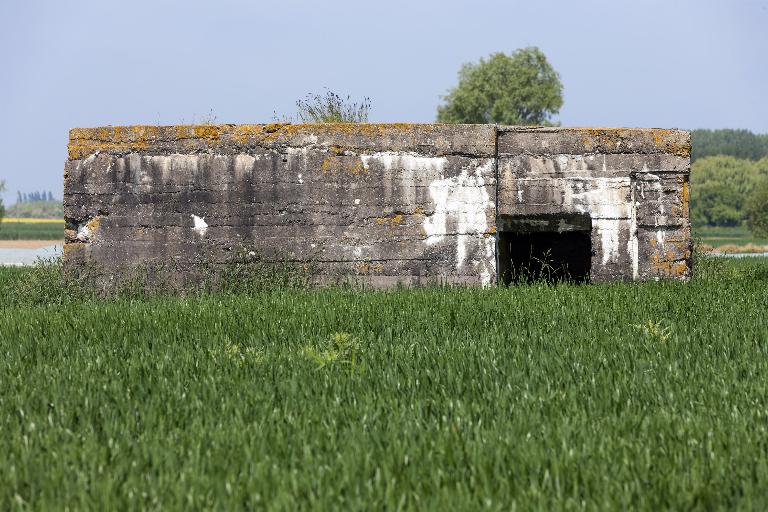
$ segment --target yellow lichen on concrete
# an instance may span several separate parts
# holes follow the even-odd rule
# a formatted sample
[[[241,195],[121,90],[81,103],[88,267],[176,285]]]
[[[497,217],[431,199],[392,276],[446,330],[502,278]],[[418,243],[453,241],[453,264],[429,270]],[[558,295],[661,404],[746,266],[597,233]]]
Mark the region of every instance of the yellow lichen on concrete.
[[[232,136],[233,140],[239,144],[245,145],[258,138],[264,134],[264,125],[238,125],[233,129]]]
[[[624,129],[588,128],[578,129],[583,132],[581,141],[587,151],[594,151],[603,148],[618,149],[625,138],[626,140],[628,130]]]
[[[667,254],[668,259],[674,259],[678,260],[682,258],[686,259],[691,257],[691,247],[690,238],[685,238],[687,239],[670,240],[666,245],[676,249],[677,253],[676,254],[669,251],[668,250]]]
[[[94,233],[99,227],[101,223],[101,217],[99,216],[95,216],[86,223],[86,226],[90,233]]]
[[[147,150],[156,147],[167,149],[175,148],[181,151],[199,149],[199,145],[229,143],[238,145],[253,144],[315,144],[320,137],[329,140],[359,136],[373,139],[387,137],[397,138],[443,129],[440,125],[401,123],[379,124],[357,123],[300,124],[279,123],[259,125],[190,125],[160,126],[144,125],[89,128],[75,128],[70,130],[69,145],[69,158],[73,160],[85,157],[98,151],[116,151]],[[347,153],[342,145],[337,144],[330,148],[331,152],[339,156]]]
[[[194,125],[178,125],[174,127],[176,139],[181,140],[190,139],[194,138]]]
[[[65,242],[63,249],[63,257],[66,259],[72,258],[76,253],[81,254],[85,248],[85,244],[74,242]]]
[[[193,129],[195,137],[200,139],[204,139],[211,143],[215,143],[219,141],[221,137],[223,129],[226,129],[228,125],[196,125]]]
[[[375,217],[375,224],[382,226],[387,226],[391,229],[394,229],[402,223],[404,219],[404,215],[399,213],[394,215],[390,216]]]
[[[158,133],[158,127],[154,126],[135,126],[131,134],[128,143],[132,143],[134,148],[141,149],[148,149],[149,143],[157,139]]]
[[[92,144],[84,143],[70,142],[68,148],[68,157],[70,160],[74,160],[82,158],[92,154],[98,151],[129,149],[129,146],[121,144],[107,143]]]
[[[614,151],[625,149],[631,153],[631,147],[622,148],[630,143],[640,135],[642,139],[656,147],[660,152],[672,154],[683,157],[690,157],[690,139],[685,133],[678,130],[660,129],[647,129],[641,128],[637,129],[619,128],[573,128],[582,134],[581,141],[587,151]]]
[[[331,123],[306,124],[274,123],[263,126],[265,134],[263,140],[268,143],[277,140],[282,140],[303,135],[318,135],[330,137],[341,135],[352,136],[356,135],[360,136],[379,137],[395,133],[399,134],[411,132],[416,130],[431,131],[435,129],[437,125],[404,123]]]
[[[688,269],[688,265],[685,261],[681,261],[674,252],[670,251],[663,253],[656,251],[650,256],[650,267],[652,272],[667,277],[683,277]]]
[[[691,146],[689,136],[682,136],[684,133],[677,130],[661,129],[650,129],[651,134],[654,145],[664,152],[683,157],[690,157]]]
[[[156,126],[138,125],[134,126],[114,127],[105,127],[90,129],[70,129],[70,138],[68,149],[70,160],[81,158],[100,151],[145,150],[158,138],[161,128]]]
[[[325,157],[321,165],[321,171],[329,173],[333,175],[343,172],[353,175],[358,175],[362,173],[368,173],[368,169],[366,169],[361,160],[356,158],[350,162],[350,157],[332,157]]]
[[[366,274],[377,273],[381,274],[384,270],[384,265],[381,263],[372,264],[367,262],[364,262],[357,265],[356,268],[359,274],[365,275]]]

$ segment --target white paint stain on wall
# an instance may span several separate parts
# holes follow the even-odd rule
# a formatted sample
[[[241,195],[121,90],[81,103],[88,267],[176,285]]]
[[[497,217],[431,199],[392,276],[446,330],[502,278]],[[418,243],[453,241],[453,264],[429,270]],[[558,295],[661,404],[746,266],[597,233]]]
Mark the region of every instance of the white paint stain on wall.
[[[203,217],[200,217],[196,215],[192,214],[191,216],[193,220],[193,230],[197,232],[200,236],[204,236],[207,232],[208,226]]]
[[[556,180],[562,185],[563,193],[563,205],[572,211],[589,214],[601,244],[600,251],[602,263],[617,262],[620,254],[619,235],[621,231],[621,224],[630,219],[633,213],[633,204],[627,199],[630,194],[631,181],[629,177],[606,178],[575,178]]]
[[[647,173],[644,175],[645,179],[642,183],[643,187],[648,186],[653,193],[650,200],[658,202],[659,212],[656,219],[656,224],[659,225],[659,217],[664,217],[666,213],[665,203],[662,199],[664,194],[661,179],[658,175]],[[642,197],[645,197],[644,193]]]
[[[617,261],[619,256],[619,243],[620,221],[613,219],[592,219],[593,227],[596,231],[600,241],[602,258],[601,260],[603,264]]]
[[[235,156],[234,165],[235,174],[236,178],[240,178],[249,174],[252,172],[254,164],[256,160],[254,156],[246,154],[239,154]]]
[[[300,139],[299,144],[304,145],[310,145],[308,146],[314,145],[318,143],[318,138],[317,136],[313,134],[309,134],[304,136]]]
[[[428,188],[434,209],[433,214],[425,218],[422,225],[425,233],[425,244],[433,245],[445,240],[449,235],[455,243],[456,270],[462,274],[479,275],[483,285],[489,285],[496,273],[495,262],[495,238],[488,235],[488,211],[496,206],[486,190],[486,178],[493,175],[493,159],[486,159],[480,164],[463,168],[457,176],[445,177],[445,170],[448,159],[444,157],[429,157],[397,152],[380,152],[369,155],[360,155],[364,168],[368,170],[374,162],[382,166],[387,173],[398,171],[402,197],[407,203],[414,204],[417,184],[416,177],[429,180]],[[473,265],[473,272],[460,272],[465,265]],[[469,254],[474,248],[476,257],[469,260]]]
[[[447,162],[447,158],[443,157],[428,157],[415,155],[407,153],[389,152],[378,152],[370,155],[364,154],[359,155],[365,169],[368,170],[372,161],[379,162],[386,170],[397,169],[401,169],[408,172],[420,171],[421,173],[430,171],[442,173]]]
[[[142,166],[142,156],[136,153],[132,153],[126,156],[129,169],[138,177],[138,184],[150,187],[152,184],[152,177],[149,172],[149,166]]]
[[[86,242],[90,241],[91,231],[86,222],[77,225],[77,231],[76,238],[82,242]]]
[[[456,255],[456,269],[460,270],[465,264],[469,249],[474,245],[482,257],[478,260],[473,261],[484,285],[490,284],[492,275],[495,275],[494,238],[486,235],[488,228],[488,210],[495,207],[485,186],[485,176],[492,175],[492,159],[473,169],[463,168],[458,176],[436,179],[430,183],[429,190],[434,206],[434,214],[424,220],[423,227],[427,235],[426,244],[434,244],[444,239],[448,232],[449,221],[455,225]]]
[[[398,174],[399,182],[392,184],[398,186],[399,190],[395,191],[385,188],[385,201],[390,201],[393,192],[399,195],[403,202],[413,204],[416,200],[417,176],[421,178],[442,175],[448,159],[444,157],[433,157],[421,156],[408,153],[388,152],[378,152],[370,155],[366,154],[359,155],[365,170],[370,170],[371,162],[376,162],[382,166],[386,174],[392,175],[395,170]]]
[[[288,147],[284,149],[290,157],[306,157],[308,152],[313,150],[309,147]]]
[[[630,228],[628,246],[628,251],[630,255],[632,266],[632,272],[633,280],[637,280],[639,276],[639,243],[637,233],[637,223],[636,194],[637,194],[635,182],[631,182],[631,203],[632,207],[631,211]]]

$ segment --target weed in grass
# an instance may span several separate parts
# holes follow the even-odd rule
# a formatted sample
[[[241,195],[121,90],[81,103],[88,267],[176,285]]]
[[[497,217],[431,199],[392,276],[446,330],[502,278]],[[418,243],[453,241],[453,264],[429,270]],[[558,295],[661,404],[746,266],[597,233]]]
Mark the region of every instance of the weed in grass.
[[[346,332],[337,332],[332,334],[324,344],[320,347],[316,347],[309,345],[302,346],[302,354],[316,364],[318,369],[334,365],[349,365],[351,371],[363,372],[364,370],[360,341],[350,334]]]
[[[649,319],[645,324],[633,324],[632,327],[641,332],[645,338],[651,341],[665,344],[670,341],[672,334],[672,329],[668,326],[664,326],[662,322],[660,321],[655,322]]]
[[[213,361],[218,362],[231,363],[243,367],[263,364],[266,360],[265,352],[249,346],[245,347],[226,339],[223,347],[219,346],[215,346],[208,349],[208,353]]]

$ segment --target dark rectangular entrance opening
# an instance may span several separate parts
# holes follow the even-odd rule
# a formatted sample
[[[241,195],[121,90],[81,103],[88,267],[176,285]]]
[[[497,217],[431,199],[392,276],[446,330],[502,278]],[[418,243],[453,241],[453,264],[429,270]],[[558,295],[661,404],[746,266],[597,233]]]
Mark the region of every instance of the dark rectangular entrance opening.
[[[506,285],[541,280],[548,282],[570,282],[583,283],[589,280],[592,255],[591,229],[584,229],[592,223],[588,216],[584,219],[579,216],[574,223],[574,218],[520,219],[505,219],[500,222],[501,227],[508,228],[498,231],[498,258],[499,280]]]

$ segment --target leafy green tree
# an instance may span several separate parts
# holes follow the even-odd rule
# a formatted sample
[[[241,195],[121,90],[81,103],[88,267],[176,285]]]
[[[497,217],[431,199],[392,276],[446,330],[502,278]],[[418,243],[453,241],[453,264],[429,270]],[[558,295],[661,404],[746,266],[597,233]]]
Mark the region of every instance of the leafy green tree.
[[[710,156],[698,160],[691,165],[691,220],[694,226],[737,226],[745,220],[746,214],[745,202],[756,186],[758,182],[768,176],[768,157],[757,162],[726,156]]]
[[[459,83],[443,98],[445,103],[438,107],[437,121],[443,123],[495,123],[513,125],[534,125],[551,124],[551,117],[558,113],[563,103],[562,92],[563,88],[558,74],[551,66],[543,53],[536,46],[516,50],[510,55],[495,53],[477,63],[464,63],[459,72]]]
[[[755,237],[768,237],[768,179],[764,178],[758,183],[746,202],[746,215],[747,225]]]

